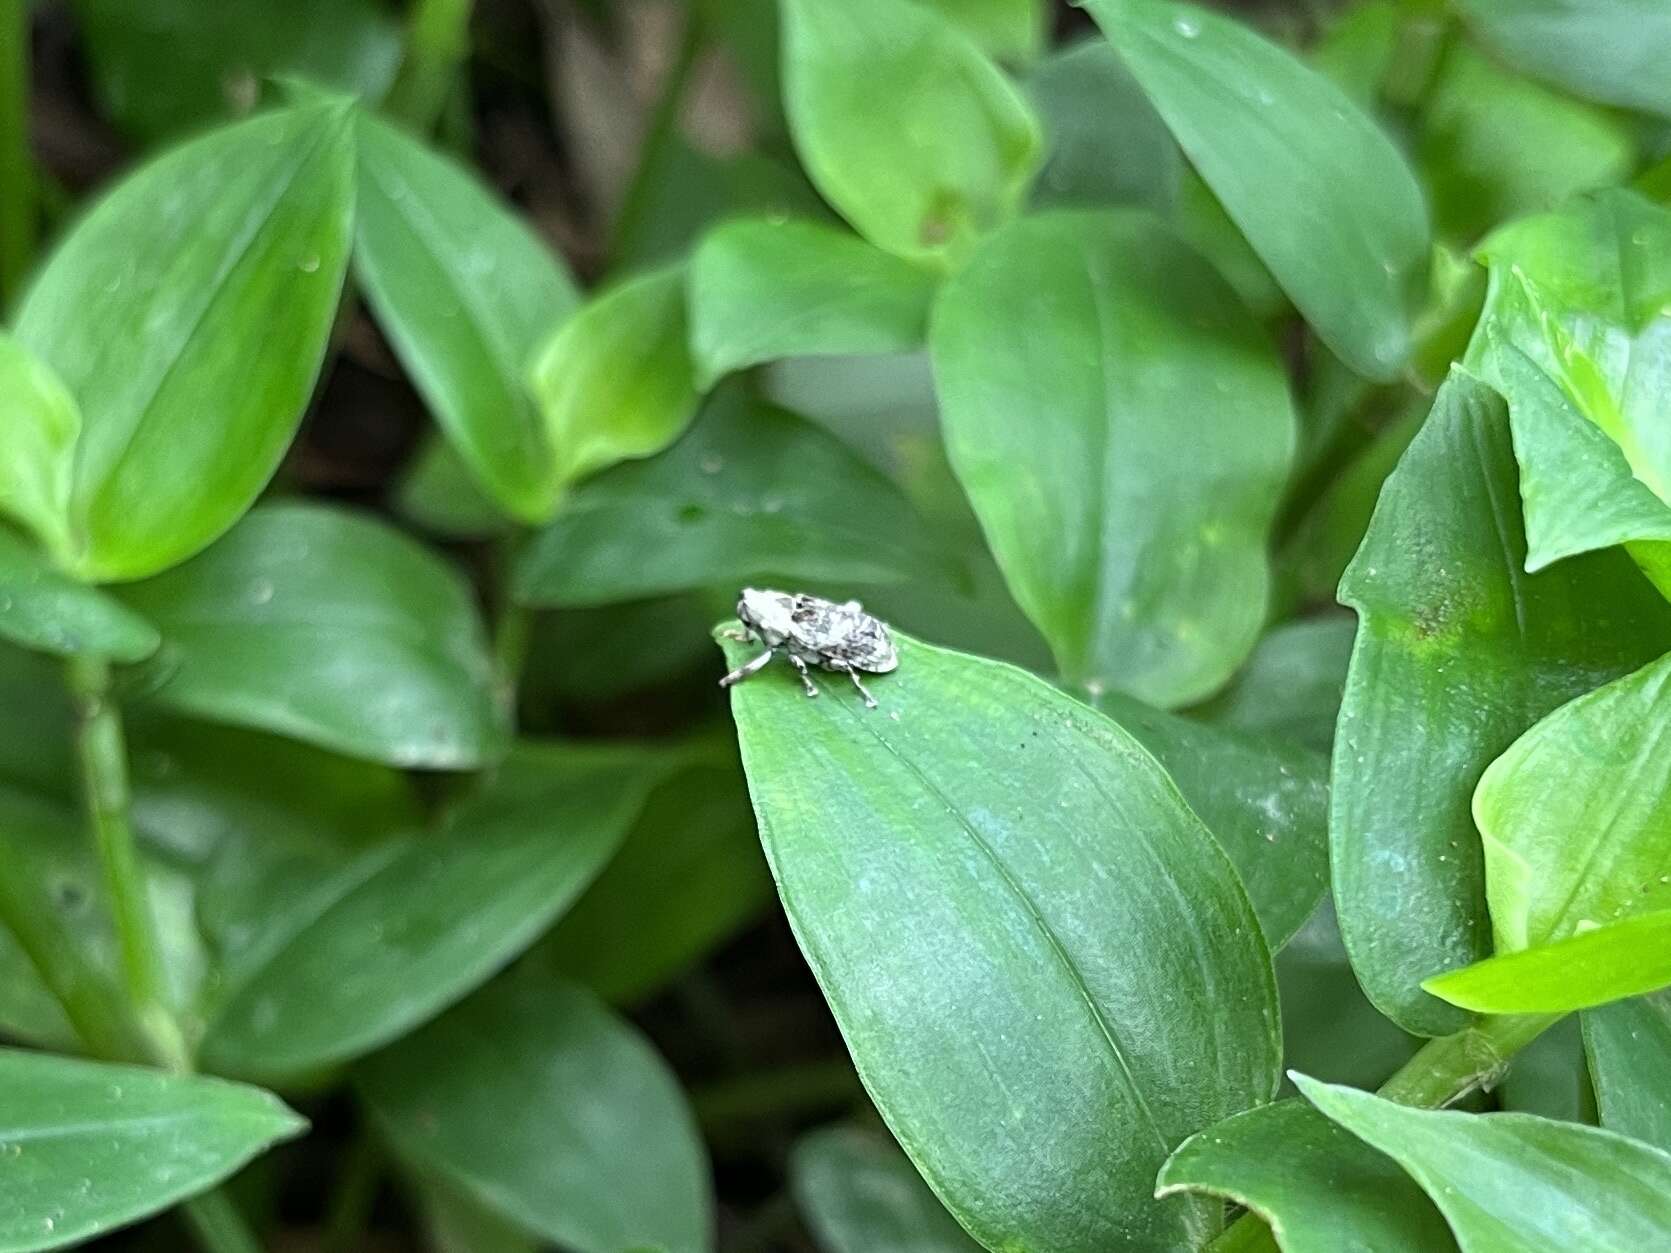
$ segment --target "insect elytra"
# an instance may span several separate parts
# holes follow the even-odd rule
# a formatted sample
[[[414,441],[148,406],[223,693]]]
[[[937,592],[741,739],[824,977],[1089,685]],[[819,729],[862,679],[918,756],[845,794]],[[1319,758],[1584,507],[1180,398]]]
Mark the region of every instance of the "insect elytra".
[[[898,656],[886,624],[864,612],[858,600],[839,603],[806,594],[744,588],[735,610],[744,630],[729,632],[730,638],[763,644],[766,651],[721,678],[720,686],[729,687],[760,671],[781,651],[798,672],[808,698],[820,694],[809,673],[810,666],[847,674],[869,709],[879,707],[859,677],[859,673],[888,673],[898,667]]]

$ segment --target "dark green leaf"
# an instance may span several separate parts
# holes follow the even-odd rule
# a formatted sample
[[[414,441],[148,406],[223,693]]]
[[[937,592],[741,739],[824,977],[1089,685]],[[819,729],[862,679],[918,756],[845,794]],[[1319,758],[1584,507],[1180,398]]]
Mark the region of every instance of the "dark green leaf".
[[[0,525],[0,636],[24,647],[61,656],[85,654],[134,663],[155,652],[161,639],[155,627],[112,597],[61,572],[47,558]]]
[[[463,579],[439,558],[396,530],[365,516],[313,503],[274,503],[257,509],[219,543],[184,567],[122,590],[123,599],[163,630],[165,646],[148,665],[146,699],[159,706],[209,720],[285,734],[343,753],[410,767],[470,768],[498,756],[505,744],[505,716],[473,596]]]
[[[1671,909],[1638,914],[1548,943],[1503,954],[1424,980],[1422,988],[1462,1008],[1490,1014],[1554,1014],[1587,1008],[1671,986]]]
[[[1314,911],[1327,883],[1328,760],[1319,752],[1248,732],[1205,725],[1186,717],[1153,709],[1119,694],[1106,694],[1097,704],[1161,762],[1186,800],[1234,862],[1272,951],[1278,951]]]
[[[39,795],[67,802],[80,795],[73,738],[75,716],[67,694],[61,662],[0,642],[0,779]]]
[[[0,1048],[0,1180],[4,1181],[6,1204],[0,1211],[0,1249],[14,1253],[76,1244],[162,1210],[216,1184],[271,1145],[299,1134],[306,1124],[270,1093],[218,1080]]]
[[[430,1175],[419,1178],[417,1204],[423,1215],[425,1229],[435,1253],[539,1253],[541,1242],[485,1207],[466,1198],[459,1190]]]
[[[740,219],[710,231],[691,258],[688,283],[692,349],[699,385],[706,388],[728,372],[785,357],[900,352],[921,347],[935,283],[927,272],[838,229],[814,223],[775,219]]]
[[[394,502],[398,513],[421,529],[446,539],[472,540],[492,538],[509,532],[515,525],[480,486],[453,446],[437,433],[427,438],[406,466],[395,489]]]
[[[251,939],[210,1022],[202,1051],[205,1064],[228,1072],[291,1077],[357,1056],[398,1037],[467,993],[521,951],[578,897],[623,839],[660,767],[658,758],[627,750],[550,748],[526,747],[506,762],[483,792],[458,808],[442,830],[377,844],[351,860],[321,869],[310,884],[298,884]]]
[[[1191,710],[1190,715],[1208,724],[1260,736],[1275,736],[1324,753],[1330,751],[1357,625],[1350,617],[1332,614],[1285,623],[1268,630],[1232,683],[1210,701]]]
[[[530,380],[553,448],[559,482],[568,483],[622,460],[652,455],[673,442],[696,413],[698,398],[687,344],[684,269],[674,267],[638,276],[596,295],[562,323],[537,351]]]
[[[884,1135],[847,1127],[831,1127],[807,1135],[796,1144],[790,1163],[790,1182],[798,1208],[825,1253],[872,1253],[886,1249],[898,1253],[979,1253],[980,1248],[953,1220],[904,1155]]]
[[[712,1247],[708,1168],[696,1128],[674,1076],[645,1040],[585,991],[547,974],[523,970],[491,984],[404,1041],[363,1063],[358,1070],[359,1087],[398,1152],[489,1209],[577,1253],[612,1253],[653,1246],[669,1253],[695,1253]]]
[[[1510,63],[1588,98],[1671,117],[1671,78],[1664,70],[1671,53],[1671,11],[1658,0],[1458,0],[1458,7],[1482,39]]]
[[[1186,1244],[1217,1228],[1217,1206],[1152,1202],[1152,1178],[1162,1159],[1191,1131],[1270,1097],[1275,1088],[1276,1020],[1268,951],[1232,866],[1154,760],[1115,724],[1013,667],[933,648],[898,634],[899,670],[871,681],[881,709],[868,711],[843,684],[809,701],[786,668],[772,668],[733,688],[733,709],[763,840],[789,918],[876,1105],[943,1203],[985,1245],[1102,1251]],[[733,665],[753,655],[746,645],[726,645]]]
[[[1607,1128],[1671,1151],[1671,990],[1584,1011],[1581,1016],[1584,1039],[1601,1122]]]
[[[775,576],[797,584],[898,582],[948,565],[922,521],[896,487],[829,434],[804,420],[729,389],[714,400],[691,430],[663,455],[617,468],[576,488],[553,523],[537,533],[517,557],[514,592],[522,603],[550,606],[585,606],[640,599],[714,585],[733,590]]]
[[[74,546],[70,532],[69,503],[74,449],[82,418],[74,398],[50,368],[13,337],[0,330],[0,513],[26,526],[52,551],[70,557]]]
[[[1333,880],[1342,931],[1358,977],[1374,1004],[1409,1031],[1438,1035],[1461,1027],[1464,1017],[1421,993],[1420,980],[1490,952],[1482,854],[1468,806],[1479,775],[1527,726],[1563,702],[1671,648],[1671,611],[1619,553],[1596,554],[1527,576],[1515,465],[1503,403],[1484,385],[1458,369],[1443,388],[1428,419],[1383,489],[1368,535],[1342,582],[1340,596],[1361,618],[1334,749],[1331,827]]]
[[[1494,1094],[1499,1109],[1534,1114],[1558,1120],[1596,1124],[1596,1108],[1585,1064],[1579,1017],[1571,1014],[1543,1032],[1513,1055],[1507,1074],[1495,1085]]]
[[[1447,1219],[1464,1253],[1546,1253],[1552,1249],[1625,1249],[1662,1247],[1671,1237],[1671,1210],[1664,1201],[1671,1188],[1671,1154],[1603,1130],[1516,1113],[1481,1114],[1411,1109],[1354,1089],[1329,1085],[1295,1075],[1307,1098],[1332,1120],[1396,1160],[1420,1184]]]
[[[1362,374],[1385,380],[1396,376],[1410,350],[1405,293],[1428,259],[1428,227],[1421,190],[1396,147],[1344,92],[1323,76],[1231,18],[1192,6],[1153,0],[1087,0],[1087,6],[1147,93],[1194,165],[1289,296],[1332,349]]]
[[[359,170],[355,257],[356,272],[393,347],[446,434],[482,487],[508,512],[526,522],[542,522],[550,513],[560,489],[555,460],[525,379],[529,359],[542,334],[578,305],[579,297],[566,271],[548,248],[469,171],[388,124],[362,114],[357,119]]]
[[[1304,1101],[1290,1100],[1237,1114],[1192,1136],[1164,1163],[1157,1180],[1157,1196],[1200,1191],[1227,1198],[1256,1212],[1269,1223],[1283,1253],[1338,1253],[1342,1250],[1409,1250],[1436,1253],[1457,1247],[1441,1214],[1396,1163],[1337,1126]]]
[[[784,95],[792,133],[804,167],[825,198],[864,236],[883,249],[908,258],[953,260],[965,254],[977,235],[1011,218],[1020,203],[1038,159],[1039,129],[1022,95],[959,29],[928,7],[896,0],[849,0],[837,8],[817,0],[782,0]]]
[[[535,958],[614,1003],[631,1003],[654,991],[760,912],[773,893],[739,771],[701,767],[658,788],[610,864],[540,946]]]
[[[393,81],[401,53],[400,32],[394,16],[380,0],[288,0],[278,5],[258,0],[72,0],[91,64],[93,84],[105,112],[125,130],[143,140],[155,141],[233,112],[247,110],[259,94],[262,78],[289,73],[375,100]]]
[[[1499,953],[1547,943],[1629,915],[1671,907],[1671,687],[1671,653],[1644,668],[1559,707],[1521,736],[1486,770],[1473,796],[1473,814],[1483,842],[1487,891],[1496,949]]]
[[[1279,359],[1214,271],[1146,214],[1126,212],[1056,214],[1025,219],[1001,231],[941,290],[930,331],[949,455],[1018,602],[1049,640],[1066,678],[1093,693],[1117,688],[1161,707],[1200,699],[1222,684],[1251,650],[1263,621],[1268,579],[1266,536],[1287,474],[1295,425]]]
[[[75,456],[70,509],[76,573],[94,580],[134,579],[169,567],[201,549],[231,525],[267,483],[301,418],[318,372],[342,285],[351,230],[353,147],[347,106],[328,102],[279,111],[211,132],[140,167],[84,216],[40,272],[17,314],[16,337],[54,368],[81,405],[83,422]]]

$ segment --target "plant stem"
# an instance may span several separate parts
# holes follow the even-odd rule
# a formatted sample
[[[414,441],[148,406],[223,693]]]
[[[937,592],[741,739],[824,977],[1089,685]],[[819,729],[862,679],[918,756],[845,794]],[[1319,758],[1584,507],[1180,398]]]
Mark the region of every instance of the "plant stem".
[[[108,663],[98,658],[72,657],[66,664],[66,679],[78,711],[77,741],[86,804],[102,868],[105,889],[117,934],[124,987],[151,1061],[173,1071],[189,1070],[189,1060],[181,1032],[165,1002],[161,953],[129,817],[129,786],[124,735],[120,712],[110,693]]]
[[[200,1246],[208,1253],[262,1253],[261,1245],[241,1212],[224,1188],[217,1188],[183,1202],[182,1209]]]
[[[30,150],[28,128],[30,85],[28,0],[0,0],[0,304],[7,304],[18,294],[32,259],[35,242],[37,203],[34,166]]]
[[[416,0],[409,11],[405,56],[386,102],[389,111],[423,133],[430,130],[442,111],[459,66],[468,51],[472,0]]]

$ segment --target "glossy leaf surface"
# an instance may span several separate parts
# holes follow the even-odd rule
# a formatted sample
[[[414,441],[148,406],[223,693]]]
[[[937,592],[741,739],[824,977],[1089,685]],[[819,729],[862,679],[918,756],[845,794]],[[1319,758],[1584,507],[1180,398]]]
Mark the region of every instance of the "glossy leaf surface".
[[[1384,488],[1366,539],[1342,582],[1340,596],[1361,618],[1334,748],[1331,830],[1334,887],[1341,928],[1359,980],[1379,1009],[1417,1034],[1442,1034],[1462,1026],[1463,1016],[1430,1000],[1419,989],[1420,980],[1490,953],[1483,860],[1469,805],[1484,768],[1533,722],[1558,705],[1663,653],[1671,644],[1671,612],[1620,553],[1598,553],[1528,576],[1507,416],[1495,393],[1464,372],[1455,371],[1436,399],[1433,411]]]
[[[13,337],[0,330],[0,514],[26,526],[52,551],[68,554],[74,548],[70,534],[69,503],[74,447],[81,424],[80,411],[73,397],[49,367]]]
[[[266,485],[302,417],[321,363],[345,272],[352,215],[352,138],[346,105],[325,103],[277,111],[210,132],[138,168],[79,221],[39,273],[16,316],[16,337],[55,369],[82,408],[82,425],[75,455],[70,504],[78,575],[95,580],[134,579],[169,567],[198,551],[228,528]]]
[[[1646,996],[1622,1001],[1585,1011],[1581,1016],[1585,1047],[1602,1126],[1671,1152],[1671,990]]]
[[[849,0],[836,9],[817,0],[782,0],[784,97],[793,139],[806,171],[828,201],[868,240],[887,251],[915,260],[951,259],[965,254],[978,235],[1001,224],[1016,212],[1038,157],[1039,129],[1023,96],[966,35],[939,13],[912,0]]]
[[[1116,725],[1016,668],[926,646],[896,633],[898,671],[870,678],[880,709],[868,710],[838,676],[826,676],[822,697],[809,701],[785,666],[773,667],[732,688],[733,710],[761,833],[787,913],[874,1102],[919,1170],[959,1221],[983,1243],[1069,1250],[1137,1249],[1200,1238],[1217,1227],[1216,1206],[1151,1200],[1157,1166],[1189,1132],[1272,1096],[1277,1052],[1274,988],[1260,927],[1229,862],[1152,757]],[[732,665],[754,655],[747,645],[726,643]]]
[[[271,1145],[299,1134],[306,1124],[268,1092],[218,1080],[0,1048],[0,1179],[7,1201],[0,1213],[0,1249],[14,1253],[72,1245],[148,1216],[214,1185]]]
[[[357,117],[358,175],[355,271],[407,372],[479,483],[509,512],[527,522],[544,521],[560,490],[553,455],[525,378],[529,360],[543,333],[573,309],[579,298],[572,281],[550,249],[469,171],[389,124],[364,114]]]
[[[257,509],[221,542],[184,567],[123,590],[123,600],[161,628],[166,644],[151,663],[146,699],[190,716],[289,735],[336,751],[407,767],[467,769],[497,757],[505,745],[505,716],[473,595],[461,577],[443,560],[403,534],[371,518],[316,503],[274,503]]]
[[[1481,1114],[1411,1109],[1362,1092],[1295,1076],[1306,1096],[1323,1114],[1394,1159],[1419,1183],[1446,1217],[1464,1253],[1540,1253],[1553,1248],[1653,1248],[1671,1239],[1671,1212],[1663,1202],[1671,1183],[1671,1154],[1603,1130],[1516,1113]]]
[[[1193,164],[1289,296],[1334,352],[1367,377],[1391,379],[1408,355],[1407,289],[1428,258],[1428,224],[1421,190],[1396,146],[1349,97],[1325,77],[1232,18],[1193,6],[1154,0],[1088,0],[1087,7],[1149,96]]]
[[[712,1247],[708,1168],[696,1127],[675,1078],[644,1038],[584,990],[547,974],[522,970],[490,984],[413,1035],[363,1063],[357,1070],[358,1086],[397,1151],[495,1213],[576,1253],[611,1253],[640,1248],[692,1253]]]
[[[1199,699],[1223,683],[1251,649],[1262,624],[1268,580],[1265,540],[1291,456],[1294,421],[1280,365],[1269,344],[1213,269],[1144,213],[1057,213],[1020,221],[994,236],[938,297],[930,337],[948,453],[1017,601],[1050,642],[1066,679],[1092,692],[1118,689],[1162,707]]]
[[[884,1248],[900,1253],[978,1253],[979,1248],[946,1211],[899,1149],[883,1134],[846,1127],[830,1127],[808,1134],[795,1145],[790,1164],[791,1187],[799,1210],[825,1253],[866,1253]]]
[[[0,525],[0,636],[29,649],[65,656],[87,654],[124,662],[139,661],[154,652],[161,641],[157,629],[115,598],[60,571],[45,556]]]

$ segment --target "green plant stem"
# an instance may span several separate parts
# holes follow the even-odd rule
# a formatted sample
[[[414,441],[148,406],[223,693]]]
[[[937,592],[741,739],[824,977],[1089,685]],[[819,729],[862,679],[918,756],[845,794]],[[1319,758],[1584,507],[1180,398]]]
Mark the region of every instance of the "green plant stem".
[[[9,304],[19,292],[33,257],[37,223],[36,181],[28,134],[28,113],[30,89],[28,0],[0,0],[0,305]]]
[[[439,118],[455,79],[456,73],[468,50],[472,0],[416,0],[409,11],[405,55],[386,103],[390,112],[421,132],[428,132]]]
[[[262,1253],[261,1245],[241,1212],[224,1188],[216,1188],[182,1203],[184,1214],[200,1246],[208,1253]]]
[[[125,741],[120,711],[111,694],[108,662],[96,658],[72,657],[66,664],[66,679],[78,711],[77,742],[86,804],[102,869],[104,885],[117,934],[124,987],[151,1062],[177,1072],[189,1069],[189,1060],[180,1030],[165,1002],[162,957],[129,816],[129,785]]]

